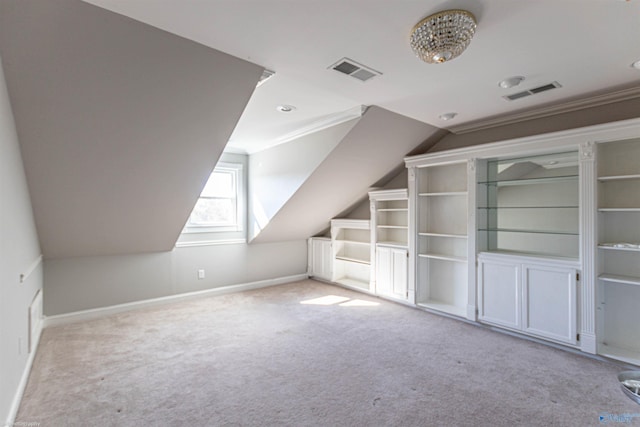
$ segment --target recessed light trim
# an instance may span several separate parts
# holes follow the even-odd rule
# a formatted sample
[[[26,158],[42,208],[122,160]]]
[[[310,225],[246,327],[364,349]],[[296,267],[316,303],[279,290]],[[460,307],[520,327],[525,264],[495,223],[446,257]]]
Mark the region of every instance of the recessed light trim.
[[[278,105],[276,108],[277,111],[284,113],[288,113],[292,112],[296,110],[296,108],[295,106],[283,104],[284,105]]]
[[[640,70],[640,60],[638,60],[631,64],[631,67],[635,69]]]
[[[454,112],[449,112],[451,113],[445,113],[440,115],[439,118],[444,121],[447,121],[452,119],[456,117],[458,113]]]

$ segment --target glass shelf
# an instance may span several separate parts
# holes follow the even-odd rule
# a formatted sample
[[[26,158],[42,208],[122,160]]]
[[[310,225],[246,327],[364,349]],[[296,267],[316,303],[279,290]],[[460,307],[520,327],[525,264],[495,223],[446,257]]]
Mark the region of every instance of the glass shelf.
[[[578,236],[579,234],[576,230],[576,232],[563,231],[541,230],[515,229],[486,228],[485,228],[481,228],[477,231],[485,232],[512,233],[536,234],[557,235],[563,235]]]
[[[392,225],[377,225],[378,228],[387,229],[408,229],[408,226]]]
[[[598,181],[612,181],[625,180],[640,179],[640,174],[632,174],[630,175],[606,176],[604,176],[598,177]]]
[[[511,186],[520,185],[539,184],[543,184],[571,180],[578,180],[578,174],[572,175],[557,176],[549,177],[529,178],[506,180],[496,180],[479,182],[478,184],[493,186]]]
[[[608,250],[625,251],[636,252],[640,252],[640,248],[636,245],[630,246],[625,246],[624,242],[619,244],[602,244],[598,245],[599,250],[600,249]]]
[[[599,208],[598,211],[601,212],[640,212],[640,208]]]
[[[478,209],[487,210],[511,209],[578,209],[580,206],[495,206],[493,207],[478,207]]]
[[[408,208],[381,208],[376,210],[379,212],[408,212]]]

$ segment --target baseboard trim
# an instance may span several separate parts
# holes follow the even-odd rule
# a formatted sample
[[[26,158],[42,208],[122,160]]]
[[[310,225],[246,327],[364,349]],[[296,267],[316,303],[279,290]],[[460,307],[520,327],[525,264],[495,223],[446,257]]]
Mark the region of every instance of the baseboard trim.
[[[232,285],[204,290],[178,294],[169,296],[150,299],[104,307],[50,316],[45,316],[43,324],[44,328],[90,320],[103,317],[110,315],[134,310],[142,308],[156,306],[190,299],[220,295],[257,289],[303,280],[308,277],[306,273],[295,275],[258,281],[244,284]]]
[[[15,421],[29,377],[35,357],[43,327],[43,323],[40,321],[39,326],[36,330],[35,337],[34,336],[31,351],[28,356],[20,381],[17,388],[5,423],[6,426],[11,426],[15,425]]]

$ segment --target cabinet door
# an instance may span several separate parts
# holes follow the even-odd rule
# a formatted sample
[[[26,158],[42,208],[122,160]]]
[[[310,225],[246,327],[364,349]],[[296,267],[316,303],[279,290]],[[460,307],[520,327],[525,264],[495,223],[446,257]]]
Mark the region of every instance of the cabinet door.
[[[400,249],[394,248],[392,251],[392,289],[394,296],[405,299],[407,296],[407,275],[408,269],[407,264],[408,258],[406,249]]]
[[[576,270],[572,268],[524,264],[523,269],[523,330],[529,333],[571,344],[576,344],[576,324],[577,320],[576,311]]]
[[[388,295],[392,293],[392,253],[391,248],[379,246],[376,249],[376,293],[379,294]]]
[[[311,265],[312,269],[312,275],[327,280],[331,280],[331,270],[332,262],[331,243],[329,240],[321,239],[312,239],[312,261]]]
[[[479,320],[488,323],[514,329],[521,329],[521,269],[518,263],[508,263],[491,260],[481,260],[479,264]]]

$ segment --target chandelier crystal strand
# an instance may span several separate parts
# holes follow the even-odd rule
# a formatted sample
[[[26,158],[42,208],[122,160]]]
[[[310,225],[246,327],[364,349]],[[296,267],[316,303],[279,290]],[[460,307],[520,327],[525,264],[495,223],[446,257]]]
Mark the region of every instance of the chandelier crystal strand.
[[[475,17],[469,12],[462,10],[447,10],[430,16],[419,22],[412,31],[410,38],[410,44],[415,54],[422,60],[428,63],[440,63],[448,61],[457,57],[466,49],[475,33],[476,25]]]

